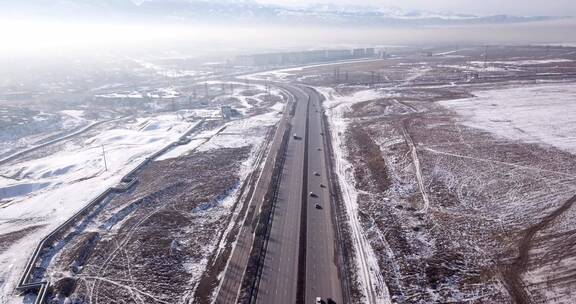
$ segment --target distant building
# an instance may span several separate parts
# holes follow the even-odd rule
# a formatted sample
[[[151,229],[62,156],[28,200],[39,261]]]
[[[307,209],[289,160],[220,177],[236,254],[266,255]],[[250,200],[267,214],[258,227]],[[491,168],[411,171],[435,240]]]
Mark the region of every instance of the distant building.
[[[290,52],[288,53],[283,53],[282,56],[282,62],[285,64],[298,64],[303,62],[303,56],[302,52]]]
[[[352,54],[354,58],[358,58],[365,57],[366,55],[366,49],[354,49],[352,52]]]
[[[229,120],[232,118],[233,114],[233,112],[232,107],[228,105],[225,105],[221,107],[221,115],[223,120]]]
[[[371,57],[375,56],[375,49],[373,48],[366,48],[365,51],[365,56],[367,57]]]
[[[315,50],[313,51],[307,51],[303,52],[303,63],[319,62],[327,60],[326,59],[326,51],[324,50]]]
[[[350,50],[325,50],[326,54],[325,55],[327,60],[341,60],[351,58],[351,56],[352,54]]]
[[[241,66],[256,66],[256,63],[255,56],[251,56],[245,55],[243,56],[237,56],[235,59],[235,64]]]

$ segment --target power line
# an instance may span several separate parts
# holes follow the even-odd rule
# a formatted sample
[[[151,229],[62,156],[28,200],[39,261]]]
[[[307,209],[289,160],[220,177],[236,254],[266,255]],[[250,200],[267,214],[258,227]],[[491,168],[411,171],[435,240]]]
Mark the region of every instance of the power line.
[[[105,171],[108,171],[106,157],[104,146],[103,144],[101,145],[102,149],[103,159],[105,167]]]

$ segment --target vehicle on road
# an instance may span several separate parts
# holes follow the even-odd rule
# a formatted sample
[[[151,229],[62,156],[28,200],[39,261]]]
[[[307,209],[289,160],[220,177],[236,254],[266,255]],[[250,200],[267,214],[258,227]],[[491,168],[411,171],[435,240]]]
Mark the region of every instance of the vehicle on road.
[[[319,148],[316,150],[320,151],[323,149]]]
[[[318,304],[322,304],[323,302],[321,297],[316,297],[316,299],[315,303]]]
[[[317,204],[315,204],[315,208],[318,209],[323,209],[321,205]]]
[[[312,192],[309,193],[310,197],[318,197],[317,194],[316,194]]]
[[[322,188],[326,188],[327,187],[323,184],[320,184],[321,189]]]
[[[295,133],[293,134],[293,138],[297,140],[301,138]]]
[[[316,176],[320,176],[320,173],[316,172],[312,173]]]

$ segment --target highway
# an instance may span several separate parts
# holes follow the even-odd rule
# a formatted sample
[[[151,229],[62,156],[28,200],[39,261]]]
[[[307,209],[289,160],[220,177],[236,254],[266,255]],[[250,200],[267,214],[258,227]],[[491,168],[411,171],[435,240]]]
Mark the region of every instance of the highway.
[[[337,303],[343,303],[341,285],[337,264],[336,249],[338,245],[334,229],[332,207],[329,190],[329,177],[327,167],[330,163],[327,159],[325,143],[323,136],[324,129],[322,125],[322,107],[320,101],[320,97],[316,91],[309,89],[304,89],[310,97],[308,140],[308,191],[314,193],[317,197],[308,196],[307,215],[306,283],[305,303],[313,303],[315,297],[320,296],[325,300],[330,298]],[[316,209],[316,204],[320,205],[322,209]]]
[[[276,199],[272,213],[272,219],[260,278],[255,289],[256,303],[276,303],[280,304],[315,303],[315,297],[330,298],[336,303],[342,303],[342,286],[337,265],[337,243],[332,216],[333,212],[330,198],[328,168],[329,162],[323,134],[322,113],[319,94],[311,89],[294,85],[276,83],[274,84],[291,95],[290,101],[294,103],[294,115],[285,115],[280,129],[284,128],[284,122],[291,124],[291,135],[296,134],[297,138],[290,136],[284,152],[285,159]],[[246,218],[227,266],[214,304],[237,303],[254,237],[252,230],[248,229],[253,218]],[[261,176],[256,184],[250,205],[259,210],[270,180],[274,161],[274,153],[278,148],[281,132],[277,132]],[[310,196],[308,192],[314,192],[314,197]],[[321,208],[316,208],[317,203]]]
[[[331,298],[337,303],[342,303],[342,295],[341,284],[336,263],[336,241],[332,216],[330,197],[328,190],[327,162],[322,131],[322,114],[319,97],[315,91],[290,85],[280,86],[292,94],[296,102],[296,110],[291,122],[293,131],[299,138],[291,137],[287,147],[282,179],[274,211],[267,250],[257,296],[257,303],[315,303],[316,297]],[[310,196],[308,192],[314,192],[314,197]],[[316,208],[317,203],[322,209]]]
[[[307,97],[302,91],[292,89],[290,92],[294,97],[296,104],[295,112],[291,122],[292,126],[292,133],[297,134],[299,138],[291,137],[286,148],[285,161],[282,174],[282,181],[279,187],[278,196],[274,211],[268,244],[260,284],[258,288],[257,303],[295,303],[297,290],[300,231],[303,190],[303,179],[307,107],[308,102]]]

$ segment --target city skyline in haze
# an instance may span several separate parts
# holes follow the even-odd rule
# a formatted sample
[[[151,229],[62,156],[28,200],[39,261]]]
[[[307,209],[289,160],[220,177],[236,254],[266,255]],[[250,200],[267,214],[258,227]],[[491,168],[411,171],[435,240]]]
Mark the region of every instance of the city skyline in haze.
[[[395,7],[406,9],[440,11],[475,14],[502,14],[525,15],[540,16],[544,15],[563,16],[576,16],[576,1],[572,0],[551,0],[547,1],[535,0],[484,0],[480,1],[476,0],[372,0],[339,0],[325,1],[321,0],[315,1],[293,0],[255,0],[261,3],[295,6],[303,6],[315,4],[349,5],[362,6]]]

